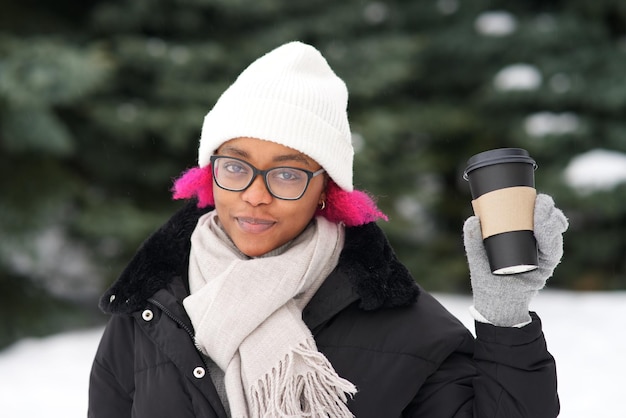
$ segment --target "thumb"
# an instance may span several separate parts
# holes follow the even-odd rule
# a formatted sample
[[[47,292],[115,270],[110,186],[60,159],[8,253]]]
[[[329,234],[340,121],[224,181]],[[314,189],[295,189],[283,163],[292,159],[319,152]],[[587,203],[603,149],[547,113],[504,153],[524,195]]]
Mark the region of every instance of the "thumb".
[[[487,257],[485,248],[484,248],[480,221],[477,216],[470,216],[465,222],[463,226],[464,240],[464,245],[467,255],[468,261],[472,260],[483,259]]]

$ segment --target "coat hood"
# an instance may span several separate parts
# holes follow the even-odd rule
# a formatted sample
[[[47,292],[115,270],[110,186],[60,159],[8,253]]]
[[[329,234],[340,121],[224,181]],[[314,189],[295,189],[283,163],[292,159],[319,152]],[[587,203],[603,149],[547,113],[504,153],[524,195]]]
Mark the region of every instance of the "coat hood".
[[[178,278],[186,282],[190,244],[190,238],[200,216],[214,208],[210,207],[198,209],[195,201],[191,201],[174,214],[166,223],[145,240],[118,279],[101,298],[99,306],[106,313],[128,314],[144,308],[148,299],[156,292],[169,286],[172,281]],[[404,265],[400,263],[382,230],[374,222],[362,226],[346,227],[345,242],[337,267],[332,274],[341,274],[345,275],[360,301],[359,306],[366,310],[410,305],[415,302],[419,293],[419,288]]]

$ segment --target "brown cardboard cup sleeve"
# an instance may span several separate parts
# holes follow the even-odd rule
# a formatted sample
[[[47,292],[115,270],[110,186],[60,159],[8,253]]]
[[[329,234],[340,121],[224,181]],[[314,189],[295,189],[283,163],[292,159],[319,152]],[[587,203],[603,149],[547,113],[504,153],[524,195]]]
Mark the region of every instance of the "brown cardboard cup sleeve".
[[[475,215],[479,217],[481,224],[482,238],[486,239],[494,235],[514,231],[521,231],[523,230],[532,231],[534,227],[533,213],[536,196],[536,189],[532,187],[522,186],[511,187],[495,190],[484,194],[476,199],[472,200],[472,204]]]

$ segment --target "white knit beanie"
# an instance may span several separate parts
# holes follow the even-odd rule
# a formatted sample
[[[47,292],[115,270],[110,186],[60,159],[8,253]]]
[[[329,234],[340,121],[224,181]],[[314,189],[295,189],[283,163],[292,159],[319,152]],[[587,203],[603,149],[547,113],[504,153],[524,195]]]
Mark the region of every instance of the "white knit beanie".
[[[323,167],[338,186],[347,191],[352,191],[353,159],[354,152],[351,142],[351,136],[347,113],[348,92],[345,83],[335,74],[319,51],[309,45],[299,42],[290,42],[271,51],[250,64],[221,96],[203,121],[198,160],[200,168],[210,164],[210,158],[221,144],[233,138],[248,137],[271,141],[294,149],[308,155]]]

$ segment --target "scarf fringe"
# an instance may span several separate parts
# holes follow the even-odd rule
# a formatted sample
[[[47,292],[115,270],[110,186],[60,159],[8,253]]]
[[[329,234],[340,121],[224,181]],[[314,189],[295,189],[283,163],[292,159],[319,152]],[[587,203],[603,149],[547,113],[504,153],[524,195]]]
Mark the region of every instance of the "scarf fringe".
[[[335,371],[326,357],[308,344],[301,344],[290,352],[279,364],[257,381],[255,385],[250,388],[248,401],[252,417],[272,418],[279,417],[320,418],[324,417],[343,418],[354,417],[345,404],[348,399],[346,395],[352,396],[357,392],[357,388],[349,381],[340,377]]]

